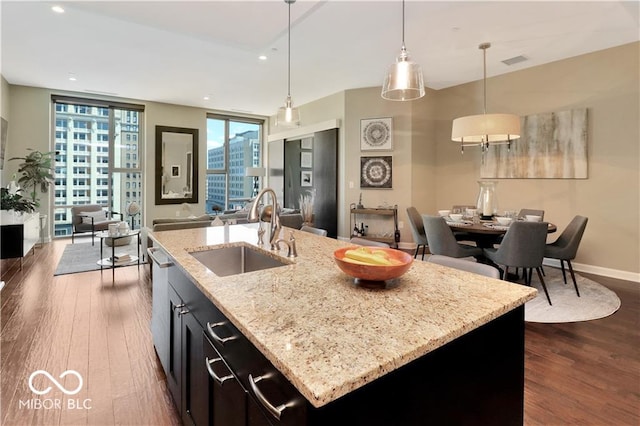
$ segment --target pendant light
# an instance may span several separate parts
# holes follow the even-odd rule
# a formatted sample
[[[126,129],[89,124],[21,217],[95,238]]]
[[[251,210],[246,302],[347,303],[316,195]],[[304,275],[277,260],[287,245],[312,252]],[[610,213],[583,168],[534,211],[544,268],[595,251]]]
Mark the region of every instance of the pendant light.
[[[300,125],[300,114],[298,108],[294,108],[291,98],[291,41],[291,4],[297,0],[283,0],[288,6],[288,93],[286,98],[284,107],[279,108],[278,112],[277,112],[275,125],[281,127],[295,127]]]
[[[461,117],[453,120],[452,131],[452,141],[460,142],[462,154],[465,146],[477,146],[481,147],[483,153],[487,150],[490,144],[507,144],[509,149],[512,141],[520,137],[520,120],[519,116],[511,114],[487,114],[486,102],[486,50],[492,45],[489,43],[483,43],[479,45],[479,49],[483,50],[483,71],[484,75],[483,80],[483,96],[484,100],[483,109],[483,114]]]
[[[383,85],[381,94],[382,98],[389,100],[402,101],[407,101],[422,98],[425,93],[422,70],[420,65],[412,61],[409,56],[405,46],[405,2],[402,0],[402,43],[401,52],[394,63],[389,66]]]

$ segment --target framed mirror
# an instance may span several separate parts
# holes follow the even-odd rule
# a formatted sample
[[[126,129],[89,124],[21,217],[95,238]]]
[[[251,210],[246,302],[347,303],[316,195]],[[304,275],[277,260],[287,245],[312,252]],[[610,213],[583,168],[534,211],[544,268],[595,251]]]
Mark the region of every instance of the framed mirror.
[[[156,126],[155,199],[155,205],[167,204],[198,203],[198,140],[199,134],[198,129],[160,126]]]

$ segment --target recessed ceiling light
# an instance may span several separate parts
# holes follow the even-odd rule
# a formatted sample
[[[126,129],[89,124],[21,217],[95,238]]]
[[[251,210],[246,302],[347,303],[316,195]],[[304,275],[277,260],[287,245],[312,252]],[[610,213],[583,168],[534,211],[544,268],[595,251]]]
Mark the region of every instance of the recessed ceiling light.
[[[58,5],[56,5],[51,7],[51,10],[57,13],[63,13],[65,12],[64,8]]]
[[[259,61],[260,60],[264,61],[267,60],[267,56],[265,55],[260,55],[259,57]]]
[[[211,98],[207,95],[203,97],[204,98],[202,99],[207,101]]]
[[[71,81],[75,81],[77,80],[75,74],[71,73],[69,73],[68,79]]]

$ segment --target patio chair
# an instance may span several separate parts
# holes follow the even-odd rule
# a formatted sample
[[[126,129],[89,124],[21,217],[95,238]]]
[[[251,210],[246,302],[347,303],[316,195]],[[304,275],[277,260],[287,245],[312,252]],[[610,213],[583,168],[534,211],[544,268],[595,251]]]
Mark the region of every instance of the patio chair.
[[[99,231],[104,231],[108,230],[109,225],[121,222],[123,217],[122,213],[111,211],[106,211],[101,205],[80,205],[71,207],[72,219],[72,243],[73,245],[75,235],[90,232],[92,233],[92,245],[94,245],[95,233]],[[113,215],[120,215],[120,220],[113,219]]]

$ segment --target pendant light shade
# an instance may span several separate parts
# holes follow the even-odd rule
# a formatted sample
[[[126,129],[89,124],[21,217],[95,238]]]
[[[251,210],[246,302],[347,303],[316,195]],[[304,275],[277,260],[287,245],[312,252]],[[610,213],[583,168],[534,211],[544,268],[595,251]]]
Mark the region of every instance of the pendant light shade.
[[[279,127],[297,127],[300,123],[300,114],[298,109],[293,107],[293,103],[291,97],[291,4],[297,0],[283,0],[288,6],[288,91],[284,107],[279,108],[276,116],[275,125]]]
[[[500,113],[496,114],[486,114],[486,50],[492,45],[489,43],[483,43],[479,47],[483,52],[483,114],[461,117],[453,120],[452,129],[452,141],[461,143],[462,152],[465,146],[479,146],[484,150],[488,148],[490,143],[497,144],[509,144],[520,137],[520,119],[518,115]]]
[[[406,49],[404,39],[404,26],[405,22],[404,5],[404,0],[402,1],[402,43],[401,52],[394,63],[390,65],[386,74],[381,94],[382,98],[389,100],[402,101],[414,100],[423,97],[425,93],[422,70],[421,66],[411,60]]]
[[[290,95],[288,95],[285,102],[284,106],[279,108],[276,117],[276,126],[285,127],[294,127],[299,126],[300,122],[300,116],[299,109],[292,106],[292,101]]]
[[[479,115],[467,116],[458,118],[453,121],[452,134],[452,140],[458,142],[471,143],[478,144],[482,142],[502,142],[515,139],[519,137],[520,129],[520,120],[518,116],[510,114],[481,114]]]

